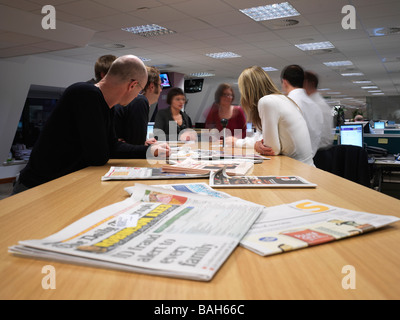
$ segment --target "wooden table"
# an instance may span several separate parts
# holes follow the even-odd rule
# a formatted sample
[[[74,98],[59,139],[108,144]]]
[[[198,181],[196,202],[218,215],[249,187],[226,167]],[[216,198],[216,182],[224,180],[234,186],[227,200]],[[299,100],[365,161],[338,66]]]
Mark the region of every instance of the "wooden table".
[[[103,182],[99,179],[107,172],[110,166],[148,166],[146,160],[111,160],[106,166],[87,168],[38,187],[0,201],[0,224],[1,262],[0,299],[186,299],[228,300],[236,299],[400,299],[400,222],[365,235],[269,257],[262,257],[241,247],[237,248],[209,283],[162,277],[16,257],[7,252],[7,248],[21,240],[45,238],[93,211],[129,197],[123,188],[134,185],[134,181],[113,181]],[[317,189],[220,189],[225,192],[265,206],[272,206],[307,199],[321,202],[353,210],[400,216],[400,201],[375,191],[286,157],[279,156],[255,165],[253,175],[298,175],[318,185]],[[42,288],[43,268],[48,263],[56,269],[56,290],[46,290]],[[355,268],[356,289],[344,289],[341,282],[347,274],[342,272],[342,268],[349,265]],[[147,180],[141,182],[149,184],[159,184],[177,182],[205,182],[204,178],[192,180]]]

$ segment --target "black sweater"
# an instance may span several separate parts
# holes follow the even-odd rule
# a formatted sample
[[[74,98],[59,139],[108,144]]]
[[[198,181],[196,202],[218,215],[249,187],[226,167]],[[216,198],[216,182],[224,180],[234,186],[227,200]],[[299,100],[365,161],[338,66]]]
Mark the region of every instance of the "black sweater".
[[[79,170],[89,166],[98,166],[105,165],[110,158],[146,158],[147,146],[136,146],[117,141],[113,125],[113,112],[108,106],[100,89],[92,84],[84,83],[76,83],[66,89],[46,123],[33,149],[27,166],[21,171],[20,178],[21,183],[30,188]]]
[[[113,107],[114,113],[114,118],[115,128],[116,134],[118,138],[122,138],[125,142],[136,145],[144,145],[146,140],[147,134],[147,127],[149,120],[149,112],[150,108],[148,100],[144,95],[139,95],[130,103],[126,106],[117,105]]]

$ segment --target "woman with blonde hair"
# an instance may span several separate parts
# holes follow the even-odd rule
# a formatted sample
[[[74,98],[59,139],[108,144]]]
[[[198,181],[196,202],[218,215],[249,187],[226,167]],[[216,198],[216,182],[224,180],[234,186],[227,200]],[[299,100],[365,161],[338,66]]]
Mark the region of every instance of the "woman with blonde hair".
[[[246,113],[248,119],[262,134],[262,140],[256,143],[256,151],[258,143],[273,149],[269,155],[277,155],[281,154],[298,160],[304,163],[314,166],[312,155],[311,143],[307,125],[298,106],[290,99],[281,93],[265,71],[260,67],[254,66],[244,70],[239,77],[238,83],[241,96],[241,105]]]

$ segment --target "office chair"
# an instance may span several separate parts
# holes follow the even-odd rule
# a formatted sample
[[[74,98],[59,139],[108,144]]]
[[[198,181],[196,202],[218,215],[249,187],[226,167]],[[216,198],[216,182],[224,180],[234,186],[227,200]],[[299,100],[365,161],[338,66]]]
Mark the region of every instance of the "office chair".
[[[368,153],[362,148],[357,146],[347,145],[335,145],[326,149],[318,150],[313,160],[316,167],[365,186],[370,187],[371,186],[370,179],[370,170],[368,162]]]

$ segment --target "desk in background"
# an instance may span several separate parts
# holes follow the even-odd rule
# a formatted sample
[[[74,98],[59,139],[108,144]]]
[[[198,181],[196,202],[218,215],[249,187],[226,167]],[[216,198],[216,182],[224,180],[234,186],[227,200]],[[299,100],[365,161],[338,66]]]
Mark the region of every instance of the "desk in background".
[[[371,146],[383,148],[387,150],[389,155],[390,154],[396,154],[400,153],[400,134],[364,134],[364,143],[365,143],[369,146]]]
[[[0,299],[180,299],[184,300],[199,299],[353,299],[400,299],[400,225],[397,223],[377,231],[352,238],[268,257],[262,257],[242,247],[236,249],[209,283],[155,276],[16,257],[7,252],[7,248],[20,240],[44,238],[58,231],[87,214],[128,197],[123,187],[132,186],[136,181],[100,181],[101,176],[107,172],[110,166],[149,166],[145,160],[112,160],[104,167],[90,167],[0,201],[0,271],[2,275],[0,282]],[[255,165],[253,175],[298,175],[319,186],[315,189],[219,189],[232,195],[266,206],[271,206],[308,199],[354,210],[400,216],[400,201],[326,172],[286,157],[279,156]],[[54,266],[56,273],[56,290],[43,290],[41,283],[43,278],[42,267],[48,264]],[[356,272],[356,289],[342,289],[342,281],[346,274],[342,273],[342,267],[353,266]],[[140,183],[155,184],[206,182],[205,179],[165,181],[146,180]]]

